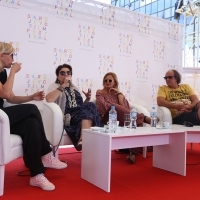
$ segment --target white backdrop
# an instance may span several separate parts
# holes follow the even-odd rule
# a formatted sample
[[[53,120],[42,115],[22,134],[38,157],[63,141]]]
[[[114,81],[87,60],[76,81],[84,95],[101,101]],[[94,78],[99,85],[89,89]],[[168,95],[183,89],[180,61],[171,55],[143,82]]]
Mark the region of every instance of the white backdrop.
[[[82,90],[92,89],[92,96],[94,99],[96,90],[102,88],[102,78],[107,71],[112,71],[116,73],[119,79],[120,85],[120,89],[129,101],[137,103],[149,108],[156,103],[156,96],[159,85],[165,84],[163,77],[168,69],[174,69],[181,70],[181,62],[182,26],[175,23],[135,12],[88,0],[83,1],[77,0],[73,1],[65,0],[49,0],[44,3],[28,0],[0,0],[0,15],[1,23],[0,40],[12,43],[16,50],[14,57],[15,61],[22,62],[22,67],[21,72],[17,73],[14,85],[14,92],[19,95],[27,95],[39,90],[46,90],[51,83],[55,81],[55,69],[60,64],[67,63],[72,65],[73,69],[73,82]]]

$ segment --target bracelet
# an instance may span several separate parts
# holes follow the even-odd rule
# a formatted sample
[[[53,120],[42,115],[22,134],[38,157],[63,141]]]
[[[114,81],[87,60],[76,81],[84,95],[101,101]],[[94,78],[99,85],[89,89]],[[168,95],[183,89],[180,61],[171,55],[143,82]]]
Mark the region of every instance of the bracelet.
[[[64,89],[61,85],[56,89],[62,92],[64,91]]]

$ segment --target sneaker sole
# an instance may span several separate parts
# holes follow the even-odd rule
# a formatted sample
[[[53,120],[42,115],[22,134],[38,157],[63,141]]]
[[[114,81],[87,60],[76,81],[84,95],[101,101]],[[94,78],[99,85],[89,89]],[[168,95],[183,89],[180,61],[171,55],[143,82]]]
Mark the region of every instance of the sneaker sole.
[[[55,186],[52,186],[52,188],[46,187],[48,188],[44,187],[40,187],[42,186],[36,184],[30,183],[31,186],[38,187],[46,191],[51,191],[55,190]]]

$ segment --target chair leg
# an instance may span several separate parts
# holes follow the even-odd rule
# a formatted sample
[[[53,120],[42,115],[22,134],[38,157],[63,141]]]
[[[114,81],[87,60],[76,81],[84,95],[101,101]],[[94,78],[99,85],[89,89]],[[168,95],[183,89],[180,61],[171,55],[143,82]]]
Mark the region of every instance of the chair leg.
[[[1,165],[3,166],[0,166],[0,196],[2,196],[4,192],[4,181],[5,169],[5,165]]]
[[[147,147],[143,147],[143,158],[146,158],[147,151]]]
[[[52,146],[53,155],[57,158],[58,158],[58,153],[59,147],[57,146]]]

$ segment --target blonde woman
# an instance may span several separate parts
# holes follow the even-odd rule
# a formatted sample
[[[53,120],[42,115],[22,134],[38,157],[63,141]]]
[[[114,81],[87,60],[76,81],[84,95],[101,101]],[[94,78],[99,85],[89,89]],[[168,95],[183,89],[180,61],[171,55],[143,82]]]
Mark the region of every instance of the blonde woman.
[[[10,123],[10,130],[11,134],[19,135],[22,139],[23,143],[23,148],[24,158],[26,165],[30,170],[30,186],[36,186],[49,191],[55,189],[55,186],[50,182],[47,179],[44,175],[44,167],[59,169],[67,168],[67,164],[62,162],[53,156],[51,148],[49,142],[47,141],[40,113],[38,109],[35,105],[31,104],[24,104],[3,108],[4,99],[11,103],[18,104],[27,102],[33,100],[44,100],[44,92],[37,92],[32,95],[28,96],[15,96],[12,90],[15,74],[20,71],[21,67],[21,63],[14,63],[13,60],[14,48],[8,43],[0,42],[0,108],[8,115]],[[11,69],[8,78],[7,76],[6,69]]]
[[[100,89],[96,91],[96,103],[101,119],[104,124],[107,124],[108,120],[109,112],[112,105],[114,105],[117,112],[117,120],[119,121],[119,125],[122,126],[124,125],[124,114],[129,114],[130,112],[130,108],[129,103],[126,99],[122,92],[119,89],[119,84],[118,79],[116,74],[112,72],[108,72],[103,78],[103,89]],[[137,115],[137,126],[143,126],[143,122],[148,123],[150,123],[150,118],[146,116],[145,117],[142,113]],[[132,163],[135,163],[135,155],[132,155],[132,152],[130,148],[131,155],[126,158]]]

